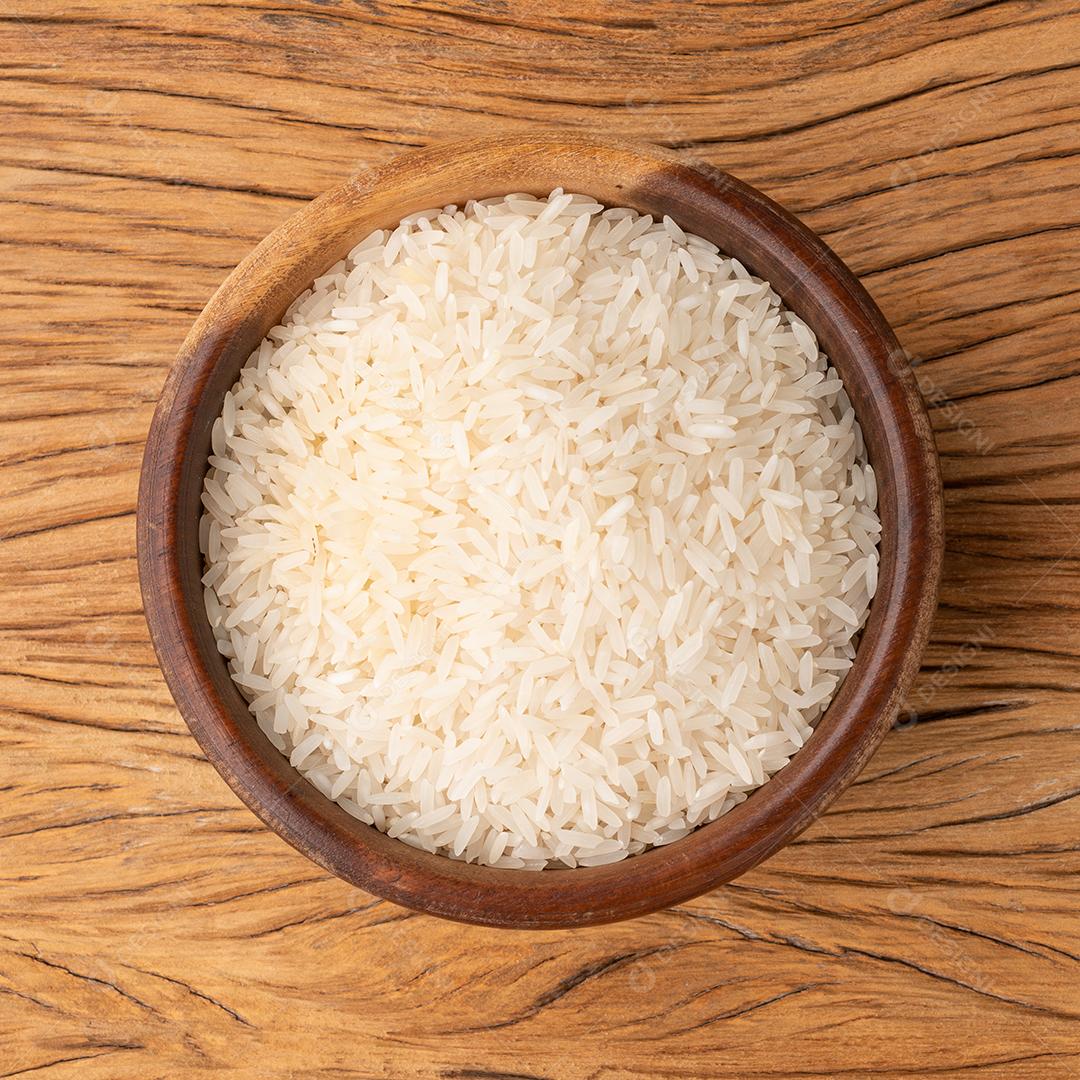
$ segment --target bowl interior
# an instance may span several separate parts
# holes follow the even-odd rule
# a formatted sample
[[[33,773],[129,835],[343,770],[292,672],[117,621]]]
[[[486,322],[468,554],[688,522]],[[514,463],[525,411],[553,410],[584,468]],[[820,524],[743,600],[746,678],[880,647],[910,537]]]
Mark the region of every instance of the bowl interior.
[[[338,875],[390,899],[446,917],[491,925],[529,927],[582,925],[629,917],[681,901],[739,875],[797,834],[854,777],[885,733],[918,666],[935,600],[941,545],[940,486],[928,423],[910,371],[887,323],[859,284],[822,242],[764,196],[722,172],[694,170],[662,152],[559,135],[511,141],[492,139],[419,151],[352,179],[306,207],[270,236],[230,275],[193,327],[170,374],[150,433],[140,488],[139,557],[147,618],[164,673],[183,715],[208,756],[241,798],[289,842]],[[244,362],[294,298],[373,229],[392,227],[405,215],[432,207],[515,192],[545,195],[555,186],[674,220],[739,259],[753,274],[768,279],[788,307],[809,323],[845,381],[879,479],[879,509],[883,526],[879,585],[852,669],[806,745],[781,772],[728,814],[677,842],[607,866],[535,873],[475,866],[416,850],[356,820],[306,782],[262,735],[218,653],[203,607],[197,528],[212,425]]]

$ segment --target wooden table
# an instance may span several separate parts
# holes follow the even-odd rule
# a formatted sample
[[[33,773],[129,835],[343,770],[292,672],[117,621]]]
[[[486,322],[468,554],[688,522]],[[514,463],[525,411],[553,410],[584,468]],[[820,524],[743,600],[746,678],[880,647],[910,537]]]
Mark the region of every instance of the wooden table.
[[[1080,1075],[1080,735],[1080,222],[1080,14],[1072,3],[872,2],[567,4],[261,0],[238,3],[0,0],[0,186],[4,291],[0,454],[0,1077],[128,1079],[183,1076],[403,1078],[829,1077],[1052,1078]],[[661,143],[734,172],[801,214],[864,279],[910,351],[932,408],[946,482],[948,547],[941,608],[909,716],[842,800],[804,837],[741,881],[686,906],[616,927],[518,935],[450,925],[381,903],[319,870],[259,824],[207,764],[173,707],[149,647],[136,580],[133,513],[143,437],[169,362],[188,325],[230,266],[306,200],[354,170],[434,139],[555,124]]]

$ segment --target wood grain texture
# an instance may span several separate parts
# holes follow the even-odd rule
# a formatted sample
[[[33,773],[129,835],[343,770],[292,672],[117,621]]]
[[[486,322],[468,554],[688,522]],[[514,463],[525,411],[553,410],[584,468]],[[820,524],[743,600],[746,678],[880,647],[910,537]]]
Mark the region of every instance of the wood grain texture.
[[[1080,1074],[1079,766],[1076,696],[1080,681],[1080,198],[1080,18],[1073,4],[936,0],[708,4],[271,2],[122,4],[112,0],[0,3],[0,265],[7,283],[0,381],[0,1076],[127,1078],[228,1073],[241,1077],[466,1078],[929,1077],[1039,1080]],[[134,504],[142,440],[167,368],[189,324],[230,267],[310,196],[407,145],[543,124],[653,141],[736,173],[801,215],[860,274],[912,355],[934,421],[946,487],[947,552],[941,606],[908,716],[845,796],[802,838],[737,883],[677,909],[609,928],[514,936],[415,917],[325,875],[264,829],[230,793],[187,733],[159,676],[142,619],[134,559]]]

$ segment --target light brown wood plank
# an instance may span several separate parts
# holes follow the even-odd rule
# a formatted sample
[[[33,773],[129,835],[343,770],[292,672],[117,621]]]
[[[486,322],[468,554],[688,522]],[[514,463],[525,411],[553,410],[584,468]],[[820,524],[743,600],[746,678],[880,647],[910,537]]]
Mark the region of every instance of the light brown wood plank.
[[[170,1075],[476,1080],[851,1077],[1042,1080],[1080,1075],[1080,719],[1080,83],[1080,14],[1067,2],[920,0],[590,4],[260,0],[237,3],[10,0],[0,11],[0,270],[7,282],[0,387],[0,1075],[121,1080]],[[501,934],[410,915],[326,875],[261,826],[206,763],[169,700],[143,624],[134,557],[134,507],[143,437],[168,365],[189,324],[228,269],[297,207],[350,172],[438,138],[557,124],[675,146],[689,159],[729,169],[799,212],[861,274],[909,350],[931,409],[946,484],[947,554],[940,612],[909,711],[852,789],[801,839],[733,885],[674,910],[614,927],[545,934]]]

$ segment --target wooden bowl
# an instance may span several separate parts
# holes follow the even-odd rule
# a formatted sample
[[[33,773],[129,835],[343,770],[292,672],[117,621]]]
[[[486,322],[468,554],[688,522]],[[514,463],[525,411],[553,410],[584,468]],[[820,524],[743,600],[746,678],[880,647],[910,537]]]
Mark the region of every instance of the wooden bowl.
[[[358,886],[406,906],[447,918],[499,927],[550,928],[596,924],[638,916],[687,900],[747,871],[798,834],[850,783],[888,731],[918,668],[933,613],[943,545],[940,479],[930,428],[912,373],[889,325],[857,280],[817,236],[761,193],[720,171],[692,167],[659,150],[563,134],[473,140],[410,153],[356,176],[311,203],[265,239],[229,276],[194,324],[168,377],[149,433],[138,500],[138,561],[146,615],[160,664],[177,705],[206,755],[242,800],[271,828],[320,865]],[[655,215],[667,214],[687,230],[707,238],[772,284],[785,303],[812,327],[845,381],[877,472],[883,530],[879,584],[853,667],[806,745],[781,772],[722,818],[669,845],[601,867],[533,872],[489,868],[419,851],[356,820],[302,778],[260,732],[218,652],[203,608],[197,528],[213,422],[248,356],[299,293],[368,233],[422,209],[513,192],[545,194],[557,186]]]

